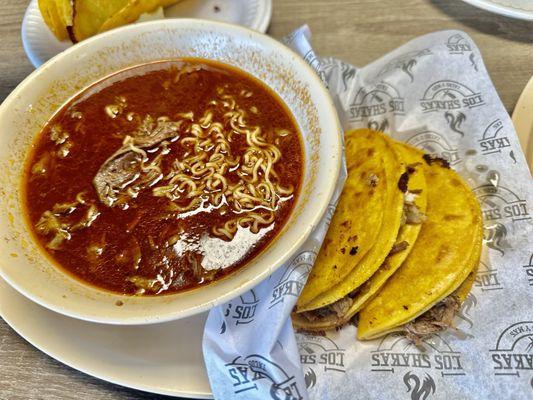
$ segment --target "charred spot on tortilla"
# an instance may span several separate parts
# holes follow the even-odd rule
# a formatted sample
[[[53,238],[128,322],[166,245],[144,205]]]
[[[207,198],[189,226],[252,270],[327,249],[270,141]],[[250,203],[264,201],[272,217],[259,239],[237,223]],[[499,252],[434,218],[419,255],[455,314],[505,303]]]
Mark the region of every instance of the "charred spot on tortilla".
[[[435,155],[428,154],[424,154],[423,157],[424,160],[428,165],[437,164],[444,168],[450,168],[450,165],[448,161],[442,158]]]
[[[399,180],[398,183],[398,187],[401,192],[406,193],[408,189],[409,175],[411,174],[407,171],[401,175]]]
[[[410,175],[416,172],[416,167],[420,165],[420,163],[412,163],[414,164],[410,164],[406,166],[407,171]]]
[[[402,242],[395,243],[389,253],[389,256],[397,253],[406,249],[409,245],[410,244],[406,241],[400,241]]]
[[[379,177],[375,174],[370,174],[370,176],[368,178],[368,184],[373,187],[376,187],[378,185],[379,181]]]

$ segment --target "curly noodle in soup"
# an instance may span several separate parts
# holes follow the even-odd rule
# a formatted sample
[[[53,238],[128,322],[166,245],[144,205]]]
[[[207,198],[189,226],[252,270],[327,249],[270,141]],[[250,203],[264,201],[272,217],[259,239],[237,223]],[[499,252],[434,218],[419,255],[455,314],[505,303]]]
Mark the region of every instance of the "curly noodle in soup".
[[[84,281],[100,288],[126,294],[161,294],[177,292],[212,282],[245,265],[273,240],[288,218],[299,191],[303,170],[303,153],[297,126],[281,100],[261,82],[239,70],[222,64],[204,60],[183,59],[144,64],[114,74],[86,89],[59,110],[38,136],[28,161],[25,185],[25,201],[29,222],[41,246],[63,269]]]

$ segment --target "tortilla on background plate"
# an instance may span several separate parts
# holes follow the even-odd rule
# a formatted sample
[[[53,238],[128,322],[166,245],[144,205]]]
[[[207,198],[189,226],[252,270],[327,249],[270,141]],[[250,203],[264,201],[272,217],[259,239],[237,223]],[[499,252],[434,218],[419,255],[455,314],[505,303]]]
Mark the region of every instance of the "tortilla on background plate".
[[[61,41],[70,38],[73,43],[83,40],[98,33],[131,23],[137,21],[142,14],[150,13],[161,7],[166,7],[182,0],[38,0],[38,6],[45,22],[57,39]]]

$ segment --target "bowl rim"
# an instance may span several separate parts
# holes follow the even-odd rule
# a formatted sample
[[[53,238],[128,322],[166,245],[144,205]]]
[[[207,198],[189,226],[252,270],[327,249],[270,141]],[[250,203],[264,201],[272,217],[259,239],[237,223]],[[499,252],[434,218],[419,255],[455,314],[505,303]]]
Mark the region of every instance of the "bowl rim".
[[[185,18],[181,19],[168,19],[144,22],[125,26],[102,33],[87,39],[58,54],[31,73],[12,91],[0,105],[0,118],[10,108],[21,92],[60,61],[96,44],[105,43],[106,38],[136,31],[154,31],[154,27],[163,28],[180,28],[189,27],[213,31],[222,30],[230,35],[247,36],[253,41],[273,49],[278,53],[292,58],[291,62],[297,63],[299,68],[319,93],[324,102],[322,106],[328,107],[324,114],[331,116],[331,130],[340,133],[332,139],[331,153],[338,156],[330,174],[331,179],[321,181],[321,185],[328,185],[320,204],[316,206],[316,212],[313,217],[307,224],[307,229],[302,231],[295,241],[286,247],[282,255],[274,259],[253,278],[244,282],[218,297],[205,300],[201,304],[183,309],[174,310],[161,315],[141,316],[131,316],[123,318],[87,315],[39,297],[9,277],[0,264],[0,276],[12,287],[27,298],[48,309],[73,318],[97,323],[123,325],[137,325],[161,323],[188,317],[207,311],[216,306],[227,302],[256,286],[286,263],[305,242],[324,216],[335,191],[342,164],[342,127],[333,101],[326,87],[314,69],[298,54],[284,44],[265,34],[231,23],[198,19]],[[272,243],[279,241],[282,236],[277,236]],[[48,263],[52,262],[43,255]],[[73,63],[69,68],[75,68]]]

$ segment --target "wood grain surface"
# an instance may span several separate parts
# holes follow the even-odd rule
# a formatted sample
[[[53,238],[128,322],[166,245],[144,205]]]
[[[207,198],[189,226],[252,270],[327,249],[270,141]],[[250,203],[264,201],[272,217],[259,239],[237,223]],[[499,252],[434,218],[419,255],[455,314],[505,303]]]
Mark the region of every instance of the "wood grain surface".
[[[273,16],[269,33],[277,39],[305,22],[312,28],[314,48],[320,56],[335,56],[360,67],[416,36],[442,29],[461,29],[471,35],[481,50],[488,70],[507,110],[511,112],[523,88],[533,73],[533,23],[509,19],[477,9],[458,0],[274,0]],[[35,349],[21,338],[6,324],[0,319],[0,400],[63,400],[70,399],[113,400],[118,399],[139,400],[165,398],[123,388],[97,380],[64,366]],[[0,0],[0,102],[33,70],[23,51],[20,35],[21,22],[28,0]]]

